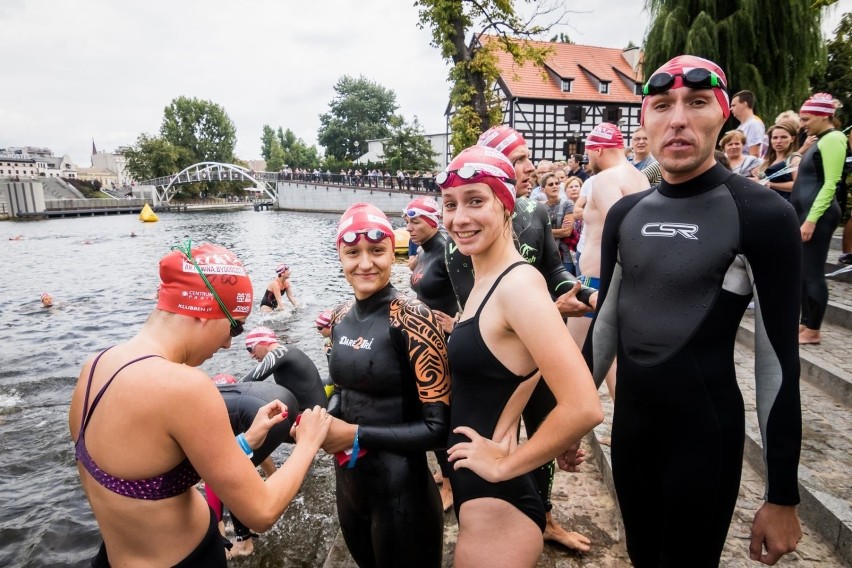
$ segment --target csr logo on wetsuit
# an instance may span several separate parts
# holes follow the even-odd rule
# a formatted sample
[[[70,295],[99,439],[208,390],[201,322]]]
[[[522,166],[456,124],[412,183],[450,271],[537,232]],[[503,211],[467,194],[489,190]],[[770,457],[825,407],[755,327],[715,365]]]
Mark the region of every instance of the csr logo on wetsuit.
[[[355,339],[350,339],[345,336],[340,338],[339,344],[351,347],[356,350],[361,349],[370,350],[373,342],[375,338],[367,340],[362,337]]]
[[[680,235],[687,239],[693,240],[697,240],[696,234],[699,229],[698,225],[679,223],[667,223],[648,223],[643,226],[641,232],[645,236],[673,237]]]

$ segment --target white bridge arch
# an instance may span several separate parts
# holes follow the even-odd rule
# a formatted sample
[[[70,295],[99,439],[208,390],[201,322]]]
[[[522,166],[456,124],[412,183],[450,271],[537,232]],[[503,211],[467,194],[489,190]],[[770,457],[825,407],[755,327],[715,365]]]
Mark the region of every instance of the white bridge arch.
[[[171,199],[177,192],[176,186],[192,183],[198,183],[212,181],[246,181],[254,184],[255,191],[263,191],[272,201],[277,202],[277,192],[274,186],[269,184],[266,178],[275,175],[264,172],[259,173],[251,171],[239,165],[215,162],[201,162],[187,167],[177,174],[145,181],[141,184],[154,186],[154,205],[169,204]]]

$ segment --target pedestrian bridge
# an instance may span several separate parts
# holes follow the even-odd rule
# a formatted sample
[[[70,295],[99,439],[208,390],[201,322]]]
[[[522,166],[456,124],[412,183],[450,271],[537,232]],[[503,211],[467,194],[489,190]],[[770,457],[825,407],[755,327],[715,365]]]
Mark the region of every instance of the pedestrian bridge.
[[[141,185],[149,185],[154,187],[154,205],[169,204],[171,199],[178,191],[180,185],[195,183],[231,181],[239,181],[253,183],[254,187],[247,190],[265,193],[272,201],[277,201],[277,190],[274,184],[278,174],[265,172],[254,172],[242,166],[231,164],[215,162],[201,162],[190,166],[176,174],[152,179],[141,182]]]

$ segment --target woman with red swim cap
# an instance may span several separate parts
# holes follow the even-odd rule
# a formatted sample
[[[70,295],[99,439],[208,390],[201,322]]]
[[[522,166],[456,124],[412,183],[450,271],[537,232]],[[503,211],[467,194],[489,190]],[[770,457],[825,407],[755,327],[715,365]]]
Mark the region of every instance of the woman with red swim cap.
[[[278,400],[263,406],[248,431],[234,439],[225,405],[210,378],[197,367],[239,335],[252,306],[252,285],[241,261],[229,250],[208,243],[193,247],[190,242],[161,258],[158,304],[137,335],[85,361],[70,403],[69,427],[74,441],[80,481],[96,518],[104,542],[91,566],[134,566],[227,567],[224,542],[216,526],[216,517],[194,485],[202,478],[252,530],[263,531],[272,526],[295,496],[330,426],[331,418],[323,409],[306,410],[294,435],[298,443],[285,465],[264,483],[246,455],[262,445],[270,428],[285,420],[287,408]]]
[[[529,472],[554,459],[604,418],[593,382],[552,301],[542,275],[525,261],[514,245],[511,220],[515,199],[513,165],[499,150],[478,145],[462,151],[435,180],[442,189],[445,226],[462,254],[472,257],[475,279],[463,316],[447,343],[453,382],[450,433],[448,441],[455,509],[460,524],[455,553],[455,566],[535,566],[541,552],[546,521],[544,505]],[[554,408],[527,442],[517,447],[517,429],[522,410],[542,375],[557,401]],[[552,349],[554,343],[565,348]]]
[[[445,447],[449,412],[449,377],[444,336],[428,306],[399,292],[389,281],[395,256],[393,229],[386,216],[371,204],[357,203],[344,212],[338,227],[337,247],[344,274],[356,298],[336,308],[330,318],[332,346],[328,369],[335,388],[327,406],[334,419],[323,449],[335,455],[337,511],[344,540],[358,566],[389,567],[440,567],[442,555],[443,517],[440,499],[426,460],[426,451]]]

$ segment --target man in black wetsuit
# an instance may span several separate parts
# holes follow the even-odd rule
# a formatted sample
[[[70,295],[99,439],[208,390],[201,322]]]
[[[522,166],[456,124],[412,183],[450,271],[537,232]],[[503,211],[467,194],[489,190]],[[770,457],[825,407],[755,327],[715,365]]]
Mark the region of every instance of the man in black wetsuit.
[[[260,363],[250,372],[240,379],[240,382],[262,381],[272,375],[276,383],[292,392],[299,404],[298,412],[318,405],[323,408],[327,407],[328,400],[324,386],[318,370],[308,356],[298,349],[279,344],[274,331],[266,327],[258,327],[247,333],[245,341],[247,352]]]
[[[580,285],[576,278],[564,268],[552,232],[549,215],[544,204],[525,197],[530,193],[530,175],[533,170],[528,147],[520,133],[508,126],[502,125],[490,129],[481,135],[478,144],[501,151],[512,163],[515,170],[515,187],[517,194],[512,222],[516,246],[526,261],[537,268],[546,280],[549,290],[563,316],[581,316],[594,309],[598,290]],[[531,473],[545,506],[547,523],[543,539],[557,541],[569,548],[583,552],[589,550],[589,539],[575,532],[568,532],[556,522],[552,515],[550,497],[555,468],[551,461]],[[447,270],[460,306],[464,307],[474,283],[473,267],[470,258],[461,254],[452,239],[447,238],[446,259]],[[557,402],[544,380],[540,379],[523,412],[524,425],[528,436],[532,436]],[[559,460],[560,467],[572,472],[584,459],[578,443]]]
[[[617,385],[612,432],[613,475],[626,530],[627,550],[635,567],[715,567],[719,563],[739,490],[744,444],[744,407],[734,370],[733,349],[739,321],[752,298],[755,304],[756,397],[767,475],[765,502],[755,514],[750,545],[750,558],[770,565],[795,548],[802,534],[797,515],[797,470],[801,439],[797,329],[801,250],[797,218],[792,206],[755,182],[731,173],[714,160],[714,144],[729,111],[725,74],[715,63],[693,56],[677,56],[654,73],[644,88],[642,119],[663,176],[662,184],[618,200],[607,215],[602,241],[601,292],[592,339],[595,380],[600,381],[617,353]],[[656,456],[650,468],[648,461],[651,446]]]

